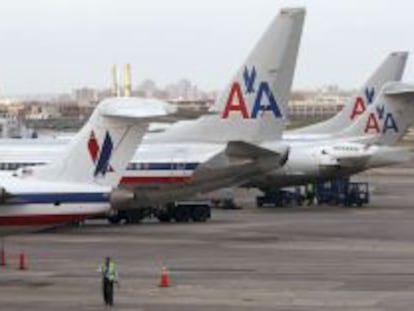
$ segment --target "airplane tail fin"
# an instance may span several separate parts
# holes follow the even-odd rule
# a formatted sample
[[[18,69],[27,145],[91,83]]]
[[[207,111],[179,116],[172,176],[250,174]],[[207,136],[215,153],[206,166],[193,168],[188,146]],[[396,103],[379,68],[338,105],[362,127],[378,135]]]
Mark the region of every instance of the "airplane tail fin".
[[[374,103],[368,107],[367,112],[362,116],[350,127],[341,132],[340,136],[357,140],[375,144],[391,146],[397,143],[405,134],[414,121],[414,85],[397,82],[389,82],[382,87]]]
[[[379,91],[387,82],[400,81],[402,77],[405,68],[408,55],[408,52],[391,52],[383,62],[369,78],[362,87],[351,99],[338,114],[332,118],[320,123],[301,128],[291,132],[297,134],[301,133],[312,134],[327,134],[340,131],[353,124],[367,109],[375,100]]]
[[[281,10],[229,84],[217,99],[209,114],[191,123],[182,123],[171,127],[162,137],[168,141],[177,140],[186,140],[219,142],[238,141],[260,142],[274,139],[281,135],[288,100],[295,69],[297,56],[301,37],[305,14],[305,8],[289,8]]]
[[[47,180],[87,183],[95,183],[101,185],[113,187],[117,186],[128,163],[132,157],[147,128],[148,124],[156,118],[166,115],[174,111],[174,107],[161,101],[135,98],[112,98],[103,101],[98,105],[88,121],[68,145],[59,158],[47,165],[36,167],[29,171],[30,177]]]
[[[220,113],[221,117],[239,120],[268,115],[275,117],[286,116],[286,105],[289,98],[291,86],[293,79],[305,15],[305,10],[300,8],[282,9],[255,46],[244,63],[238,70],[227,87],[219,96],[211,110]]]

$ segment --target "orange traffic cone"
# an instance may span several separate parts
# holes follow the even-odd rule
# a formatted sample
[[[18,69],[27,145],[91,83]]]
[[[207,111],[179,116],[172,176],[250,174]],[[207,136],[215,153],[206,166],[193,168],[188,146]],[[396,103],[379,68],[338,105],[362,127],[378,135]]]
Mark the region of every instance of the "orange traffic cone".
[[[1,248],[0,253],[0,266],[6,266],[6,256],[5,249],[3,248]]]
[[[164,265],[162,268],[160,281],[159,286],[160,287],[169,287],[170,285],[169,277],[169,273],[166,267]]]
[[[25,270],[27,269],[26,254],[24,253],[20,253],[19,256],[19,270]]]

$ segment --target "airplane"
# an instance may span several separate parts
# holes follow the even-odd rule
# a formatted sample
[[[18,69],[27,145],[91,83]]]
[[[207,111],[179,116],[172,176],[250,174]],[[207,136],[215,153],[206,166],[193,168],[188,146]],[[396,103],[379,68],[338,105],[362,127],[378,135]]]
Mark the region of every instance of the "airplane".
[[[0,184],[0,233],[20,231],[22,226],[46,226],[81,220],[92,215],[97,215],[109,212],[113,201],[130,200],[134,194],[115,190],[124,173],[126,166],[142,138],[149,123],[157,117],[165,116],[174,112],[176,108],[161,101],[127,98],[113,98],[102,101],[96,108],[88,121],[59,156],[43,166],[25,167],[8,174],[2,174]]]
[[[329,140],[295,142],[290,145],[289,159],[283,167],[258,178],[254,177],[243,186],[250,187],[256,187],[267,193],[271,193],[283,187],[301,185],[317,179],[329,180],[339,177],[347,177],[369,169],[403,163],[413,159],[413,149],[404,147],[396,147],[395,145],[405,134],[414,121],[414,85],[397,82],[388,82],[383,86],[374,102],[359,118],[356,122],[336,135],[331,136]],[[272,150],[271,144],[263,146]]]
[[[299,185],[316,178],[332,178],[340,176],[348,176],[364,170],[381,166],[396,164],[411,159],[412,153],[405,148],[389,147],[402,138],[413,121],[414,113],[414,86],[398,82],[390,82],[385,84],[372,104],[359,117],[351,126],[338,133],[326,139],[326,135],[322,136],[320,140],[292,140],[289,144],[289,154],[284,165],[261,175],[250,175],[247,182],[243,175],[239,184],[248,187],[256,187],[266,192],[286,186]],[[204,162],[211,164],[215,155],[220,154],[217,144],[209,143],[195,143],[141,145],[127,168],[127,173],[122,179],[123,185],[134,189],[136,196],[142,204],[148,204],[156,202],[164,202],[178,197],[185,197],[190,196],[197,192],[205,192],[207,187],[212,190],[218,185],[214,181],[217,177],[217,166],[208,167]],[[250,150],[253,154],[280,148],[280,142],[268,141],[260,144],[261,149]],[[224,177],[220,182],[226,184],[235,184]],[[175,161],[172,167],[169,163],[170,156],[174,156]],[[212,186],[197,181],[201,179],[205,183],[210,178]],[[15,159],[19,154],[9,155],[11,159]],[[166,176],[165,171],[169,171],[170,175]],[[156,145],[157,153],[153,152]],[[179,156],[182,161],[176,161]],[[171,150],[177,152],[172,155]],[[235,178],[234,171],[231,177]],[[21,151],[15,151],[22,155]]]
[[[120,180],[124,187],[134,189],[136,201],[146,205],[155,200],[157,202],[184,197],[199,191],[208,191],[231,185],[238,185],[252,176],[259,175],[282,166],[286,161],[289,148],[282,144],[273,146],[273,150],[265,150],[257,144],[266,139],[276,140],[282,136],[283,120],[293,78],[306,10],[299,8],[290,8],[281,10],[260,39],[223,94],[217,102],[218,110],[197,120],[198,125],[188,130],[202,139],[194,144],[176,145],[165,154],[164,143],[158,144],[157,151],[157,158],[151,156],[152,161],[142,164],[130,163],[127,168],[127,174]],[[1,155],[2,159],[13,158],[6,168],[14,168],[26,156],[25,165],[44,164],[59,156],[60,151],[54,152],[55,143],[46,149],[30,144],[26,150],[31,152],[24,152],[25,147],[7,148]],[[228,107],[228,111],[220,112],[226,105],[228,95],[243,101],[245,118],[241,119],[232,113],[232,107]],[[185,158],[189,151],[197,155],[197,167],[191,179],[191,183],[186,183],[186,179],[178,175],[196,167]],[[172,174],[166,177],[160,176],[144,176],[135,174],[146,168],[160,172],[166,170]],[[179,159],[172,167],[157,160],[167,156],[169,162],[178,155]],[[145,185],[143,191],[138,188]],[[180,152],[185,147],[185,153]],[[248,89],[244,89],[247,83]]]
[[[279,147],[281,143],[289,145],[289,154],[285,164],[260,176],[252,176],[240,186],[255,187],[267,193],[283,187],[301,185],[316,179],[330,179],[338,177],[346,177],[373,168],[398,164],[412,159],[413,155],[411,149],[394,146],[405,134],[414,121],[414,85],[394,81],[385,83],[379,91],[372,103],[364,108],[348,127],[330,134],[319,134],[299,139],[293,135],[288,138],[284,135],[282,141],[263,141],[259,146],[265,150],[274,150],[274,143]],[[131,169],[140,168],[139,175],[141,179],[136,180],[135,191],[139,190],[144,191],[148,186],[146,178],[154,178],[157,167],[142,167],[157,155],[154,150],[164,149],[164,160],[168,161],[167,155],[171,155],[172,144],[159,146],[146,142],[141,145],[129,166]],[[197,172],[203,165],[204,159],[194,161],[199,150],[208,159],[208,154],[212,149],[211,145],[196,143],[195,138],[192,144],[176,144],[175,150],[180,154],[183,164],[182,169],[185,173],[182,182],[191,185],[197,177]],[[182,190],[191,188],[187,184]],[[356,109],[350,109],[351,114]],[[153,183],[157,182],[156,178]]]
[[[304,9],[283,9],[225,90],[217,100],[210,114],[193,121],[185,121],[174,124],[165,132],[152,136],[140,146],[121,181],[121,186],[134,190],[136,207],[164,203],[229,186],[242,185],[263,187],[290,185],[318,177],[327,177],[394,163],[390,158],[384,156],[392,153],[403,154],[405,150],[369,144],[365,141],[379,135],[349,130],[375,107],[372,102],[379,103],[371,85],[376,89],[384,87],[385,81],[400,80],[407,56],[405,52],[391,54],[355,98],[355,102],[340,113],[342,121],[331,127],[329,134],[314,130],[311,137],[295,132],[284,134],[280,143],[281,122],[276,122],[285,119],[287,102],[292,81],[304,16]],[[0,169],[3,164],[9,168],[18,165],[44,164],[59,154],[59,147],[53,144],[41,147],[35,155],[24,152],[34,146],[12,146],[8,144],[0,148]],[[366,94],[366,89],[370,90],[370,108],[352,117],[355,105],[361,110],[361,96]],[[369,161],[356,161],[356,169],[347,171],[339,164],[352,157],[354,161],[360,159],[376,159]],[[401,137],[407,124],[400,127],[397,136]],[[386,105],[395,103],[389,101],[390,94],[385,94]],[[399,115],[394,117],[397,125],[400,120]],[[401,99],[396,94],[397,102]]]

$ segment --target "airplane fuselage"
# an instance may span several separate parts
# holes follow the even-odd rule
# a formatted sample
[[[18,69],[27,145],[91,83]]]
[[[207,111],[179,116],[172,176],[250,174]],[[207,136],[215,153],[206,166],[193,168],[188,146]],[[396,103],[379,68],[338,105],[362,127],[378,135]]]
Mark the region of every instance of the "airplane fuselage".
[[[2,184],[7,188],[7,192],[2,188],[0,196],[1,203],[0,216],[0,227],[9,227],[27,225],[40,226],[70,222],[82,220],[89,216],[104,214],[110,211],[110,198],[111,188],[103,186],[94,186],[68,182],[64,183],[58,183],[51,181],[38,180],[30,178],[25,178],[24,174],[30,174],[30,168],[22,169],[18,177],[16,173],[2,172],[1,176]]]
[[[206,181],[194,179],[193,172],[203,163],[224,150],[225,144],[199,143],[153,143],[146,141],[137,150],[133,158],[129,163],[121,182],[122,187],[133,189],[137,196],[139,203],[144,205],[162,203],[174,200],[184,199],[197,194],[215,190],[227,186],[228,180],[219,174],[221,169],[217,169],[218,178]],[[280,168],[270,171],[262,176],[255,176],[248,180],[243,180],[240,184],[245,186],[258,187],[262,189],[299,185],[318,178],[327,179],[340,176],[348,176],[370,168],[398,163],[401,159],[392,148],[375,146],[367,147],[362,144],[313,139],[304,141],[293,139],[289,142],[286,138],[283,142],[290,146],[289,156],[285,165]],[[10,170],[24,165],[43,164],[58,156],[64,144],[55,143],[49,144],[32,142],[27,145],[19,144],[0,144],[0,170]],[[270,150],[276,150],[281,142],[272,142],[260,145]]]

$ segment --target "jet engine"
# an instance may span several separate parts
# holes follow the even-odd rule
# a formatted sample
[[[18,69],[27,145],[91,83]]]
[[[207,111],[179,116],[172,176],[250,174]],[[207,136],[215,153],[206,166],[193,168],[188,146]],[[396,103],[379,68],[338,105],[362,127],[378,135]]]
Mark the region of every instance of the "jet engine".
[[[124,189],[115,189],[111,191],[110,197],[111,209],[116,211],[118,210],[122,210],[127,209],[132,207],[132,203],[134,202],[136,198],[134,192]]]

